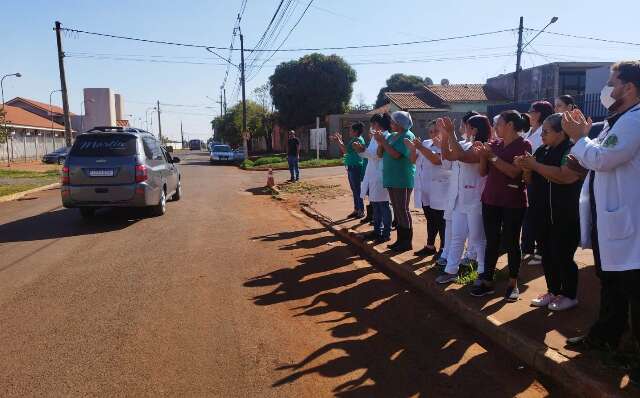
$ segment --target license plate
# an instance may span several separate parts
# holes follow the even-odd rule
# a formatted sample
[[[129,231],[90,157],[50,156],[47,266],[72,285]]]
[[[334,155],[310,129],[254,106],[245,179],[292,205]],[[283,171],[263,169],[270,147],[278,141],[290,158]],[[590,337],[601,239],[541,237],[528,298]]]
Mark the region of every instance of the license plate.
[[[113,177],[114,175],[114,170],[112,169],[89,169],[88,173],[90,177]]]

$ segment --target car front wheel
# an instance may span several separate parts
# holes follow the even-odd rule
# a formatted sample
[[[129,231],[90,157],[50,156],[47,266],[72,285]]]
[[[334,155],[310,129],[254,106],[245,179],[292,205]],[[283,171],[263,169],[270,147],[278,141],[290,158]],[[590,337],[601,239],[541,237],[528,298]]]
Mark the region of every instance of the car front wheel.
[[[181,183],[179,180],[177,185],[176,190],[172,197],[172,201],[179,201],[181,198]]]

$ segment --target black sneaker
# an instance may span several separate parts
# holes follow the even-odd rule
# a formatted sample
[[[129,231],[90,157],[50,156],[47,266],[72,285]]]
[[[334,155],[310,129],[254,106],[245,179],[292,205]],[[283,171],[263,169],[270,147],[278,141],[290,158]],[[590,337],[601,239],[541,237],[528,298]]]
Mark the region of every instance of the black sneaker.
[[[425,246],[425,247],[415,252],[414,253],[415,256],[422,257],[430,256],[436,254],[436,250],[432,248]]]
[[[593,350],[610,351],[611,349],[610,345],[599,339],[594,339],[588,335],[576,336],[578,337],[567,338],[566,341],[565,347],[574,350]]]
[[[361,235],[361,238],[366,241],[372,241],[378,239],[379,236],[380,238],[380,235],[372,231]]]
[[[472,287],[470,294],[475,297],[481,297],[486,295],[490,295],[495,293],[494,287],[490,285],[488,285],[484,283],[479,283],[479,284]]]
[[[385,243],[391,240],[391,238],[390,237],[378,236],[374,241],[374,242],[376,245],[380,244]]]

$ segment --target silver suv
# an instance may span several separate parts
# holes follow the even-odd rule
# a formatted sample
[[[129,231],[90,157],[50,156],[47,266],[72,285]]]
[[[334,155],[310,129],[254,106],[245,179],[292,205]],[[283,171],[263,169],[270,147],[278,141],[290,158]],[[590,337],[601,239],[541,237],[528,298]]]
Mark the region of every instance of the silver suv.
[[[151,133],[140,129],[116,127],[97,127],[78,136],[70,151],[63,168],[61,179],[61,193],[63,206],[67,208],[78,208],[82,216],[86,218],[92,217],[96,209],[103,207],[147,207],[152,215],[158,216],[165,214],[167,198],[178,201],[181,196],[180,172],[176,165],[181,159],[172,157]]]

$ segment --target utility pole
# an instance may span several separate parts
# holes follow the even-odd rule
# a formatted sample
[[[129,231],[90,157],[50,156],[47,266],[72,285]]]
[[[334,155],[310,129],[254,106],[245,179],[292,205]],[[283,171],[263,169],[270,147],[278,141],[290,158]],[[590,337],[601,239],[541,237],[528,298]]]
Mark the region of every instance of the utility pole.
[[[58,58],[59,70],[61,85],[62,98],[64,115],[65,137],[66,146],[71,147],[71,122],[69,108],[68,96],[64,64],[64,53],[62,48],[61,31],[61,23],[56,20],[55,27],[57,44]]]
[[[241,55],[241,74],[242,96],[242,107],[243,111],[242,118],[242,127],[243,149],[245,159],[248,159],[247,134],[247,120],[245,86],[245,69],[244,52],[243,35],[244,34],[240,33]]]
[[[159,99],[157,102],[158,124],[158,134],[159,140],[162,144],[162,136],[161,117],[161,113]]]
[[[523,45],[522,41],[523,37],[523,18],[521,15],[519,24],[518,35],[517,54],[517,58],[516,69],[514,75],[514,102],[518,102],[519,98],[519,82],[521,67],[521,60],[523,49]]]
[[[226,114],[227,110],[226,93],[226,88],[223,87],[223,96],[224,110],[224,114]]]
[[[220,117],[222,118],[224,114],[223,111],[223,95],[221,90],[220,95],[220,101],[217,102],[220,104]]]
[[[181,120],[180,126],[181,138],[181,147],[183,146],[185,141],[184,140],[183,125]],[[184,149],[183,147],[182,149]]]

